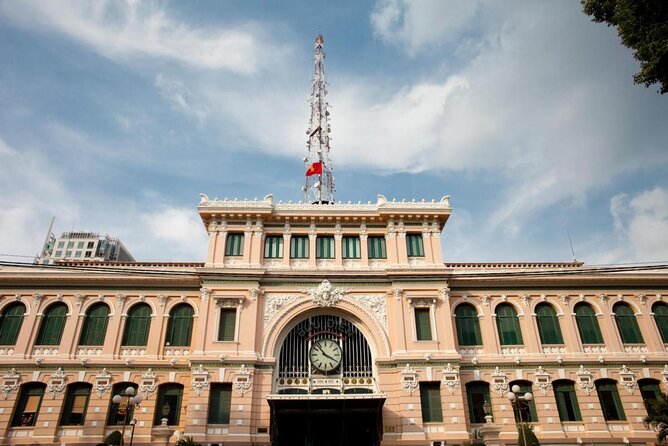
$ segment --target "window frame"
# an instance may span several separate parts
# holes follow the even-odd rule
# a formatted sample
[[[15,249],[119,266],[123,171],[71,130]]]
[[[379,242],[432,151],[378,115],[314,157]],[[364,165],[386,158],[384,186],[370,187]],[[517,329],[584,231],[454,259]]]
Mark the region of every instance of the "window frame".
[[[283,258],[284,252],[284,239],[283,235],[270,234],[265,236],[263,251],[263,258],[268,259],[279,259]]]
[[[637,384],[643,401],[644,406],[649,416],[653,416],[653,402],[658,400],[659,398],[663,398],[663,394],[660,385],[660,381],[650,378],[644,378],[639,380],[638,380]]]
[[[613,307],[613,311],[614,317],[620,338],[623,344],[644,344],[644,339],[633,309],[630,305],[624,302],[616,302]]]
[[[536,322],[541,344],[544,345],[563,345],[564,343],[563,334],[560,325],[559,318],[556,311],[552,305],[545,302],[537,304],[534,310],[536,314]]]
[[[454,311],[455,321],[455,326],[457,335],[458,346],[476,346],[483,345],[482,340],[479,317],[478,310],[474,305],[467,303],[462,303],[457,306]],[[473,312],[469,314],[463,314],[464,310]]]
[[[238,312],[236,307],[221,307],[218,316],[218,320],[217,341],[222,342],[233,342],[236,340],[236,336],[237,318]],[[223,314],[231,315],[231,337],[229,338],[230,329],[224,324],[229,323],[228,319],[224,321]]]
[[[108,305],[102,302],[98,302],[90,306],[86,311],[79,339],[78,345],[83,346],[100,346],[104,345],[108,324],[110,309]],[[104,316],[91,314],[100,309],[106,309]]]
[[[133,387],[136,395],[138,389],[138,384],[131,382],[120,382],[113,385],[110,397],[110,401],[107,415],[106,426],[122,426],[127,415],[123,415],[119,421],[119,408],[120,404],[113,403],[113,395],[121,395],[121,396],[125,402],[126,396],[125,390],[129,387]],[[130,409],[126,419],[131,420],[133,416],[134,407],[130,405]]]
[[[485,423],[484,403],[488,402],[490,406],[490,412],[492,409],[491,402],[490,387],[489,383],[482,381],[473,381],[467,383],[465,387],[467,396],[466,399],[468,408],[470,424],[478,424]],[[482,404],[478,404],[480,401],[474,401],[474,395],[482,395]]]
[[[292,235],[290,241],[290,259],[308,259],[310,256],[310,240],[308,235]]]
[[[361,241],[359,236],[342,236],[342,259],[349,259],[353,260],[357,259],[361,259]],[[352,254],[350,251],[352,246]]]
[[[194,310],[191,304],[185,303],[179,303],[170,309],[169,314],[169,318],[166,331],[164,345],[170,347],[190,347],[192,342],[192,338],[194,322]],[[175,314],[176,312],[181,310],[189,312],[189,316]],[[184,339],[182,339],[184,331],[186,334]]]
[[[151,306],[146,303],[140,302],[133,305],[128,309],[123,334],[121,346],[147,346],[151,323],[153,310]],[[147,323],[143,334],[142,336],[144,341],[131,339],[135,337],[138,338],[139,336],[130,331],[134,329],[138,331],[141,326],[136,327],[134,326],[142,322]],[[135,313],[144,308],[148,309],[148,315],[136,315]]]
[[[65,326],[67,322],[69,314],[69,308],[64,302],[55,302],[48,306],[44,312],[41,319],[37,337],[36,336],[35,345],[43,346],[45,345],[56,346],[60,345]],[[64,314],[60,315],[51,314],[60,308],[64,308]],[[46,331],[48,330],[52,331],[49,333]]]
[[[499,343],[501,346],[514,345],[523,345],[523,336],[517,311],[513,305],[508,303],[502,303],[497,306],[494,313],[497,327],[497,331],[499,338]],[[513,314],[505,314],[500,315],[500,310],[504,310],[504,313],[507,307]],[[512,328],[513,333],[509,333],[511,328]],[[515,339],[510,339],[511,336]]]
[[[424,241],[422,233],[406,233],[406,241],[407,255],[409,258],[418,257],[416,258],[425,257],[424,248]]]
[[[441,397],[440,393],[441,389],[441,385],[440,381],[421,381],[419,384],[420,393],[421,413],[423,424],[430,423],[439,423],[443,422],[443,414]]]
[[[574,382],[570,380],[562,379],[553,381],[552,385],[559,416],[561,422],[578,422],[582,421],[582,418]]]
[[[581,342],[588,345],[593,344],[604,344],[604,340],[601,332],[597,314],[593,307],[589,303],[581,302],[576,304],[573,311],[574,311],[576,323]]]
[[[21,330],[23,322],[25,318],[27,307],[21,302],[12,302],[4,307],[0,315],[0,345],[15,345]],[[18,314],[18,309],[22,309],[22,311]]]
[[[83,426],[84,424],[92,390],[92,384],[84,382],[76,382],[66,386],[67,388],[65,398],[63,402],[59,423],[60,426]],[[83,407],[81,407],[81,412],[72,412],[76,401],[79,397],[83,397]],[[71,418],[76,414],[80,415],[80,420]]]
[[[176,402],[175,406],[169,406],[170,410],[166,417],[168,420],[166,425],[173,426],[178,425],[180,420],[180,413],[183,401],[184,387],[182,384],[170,382],[163,384],[158,387],[158,393],[154,410],[154,426],[161,425],[161,421],[163,417],[162,410],[165,404],[165,399],[167,396],[176,398]]]
[[[416,341],[433,341],[433,336],[431,311],[431,307],[415,307],[413,309],[415,333],[415,337]],[[422,318],[426,318],[427,323],[425,326],[425,319]]]
[[[242,257],[244,253],[245,234],[241,232],[231,232],[227,234],[225,242],[225,257]]]
[[[212,424],[229,425],[231,416],[232,387],[232,383],[215,382],[210,384],[209,399],[209,403],[207,417],[207,423]]]
[[[336,245],[334,236],[330,235],[318,235],[316,239],[316,259],[321,260],[334,259],[336,256]]]
[[[42,402],[46,391],[46,384],[44,383],[32,381],[21,385],[19,391],[11,421],[11,427],[35,427],[41,407]],[[25,410],[28,402],[31,396],[39,396],[34,412],[26,412]],[[32,414],[29,423],[23,423],[22,420],[26,413]]]
[[[594,382],[603,416],[606,422],[613,421],[626,421],[626,416],[619,394],[617,387],[617,381],[609,379],[600,379]],[[609,411],[610,403],[614,406],[615,413],[614,414]]]
[[[384,235],[382,236],[375,235],[371,236],[371,235],[367,237],[367,248],[368,259],[372,260],[381,259],[387,259],[387,254],[386,239]]]

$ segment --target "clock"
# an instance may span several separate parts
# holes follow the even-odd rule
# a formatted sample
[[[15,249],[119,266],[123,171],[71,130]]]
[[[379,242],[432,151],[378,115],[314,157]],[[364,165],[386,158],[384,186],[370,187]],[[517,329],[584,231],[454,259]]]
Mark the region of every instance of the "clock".
[[[326,373],[331,372],[338,368],[342,360],[342,349],[336,341],[329,339],[320,339],[313,342],[309,351],[309,358],[313,366],[319,371]]]

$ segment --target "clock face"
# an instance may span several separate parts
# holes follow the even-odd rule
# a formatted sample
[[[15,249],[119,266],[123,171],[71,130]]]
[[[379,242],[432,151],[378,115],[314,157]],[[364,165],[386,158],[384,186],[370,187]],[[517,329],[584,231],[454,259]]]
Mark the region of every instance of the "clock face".
[[[335,370],[340,364],[342,360],[342,349],[336,341],[328,339],[321,339],[312,343],[309,353],[309,357],[312,365],[318,370],[326,373]]]

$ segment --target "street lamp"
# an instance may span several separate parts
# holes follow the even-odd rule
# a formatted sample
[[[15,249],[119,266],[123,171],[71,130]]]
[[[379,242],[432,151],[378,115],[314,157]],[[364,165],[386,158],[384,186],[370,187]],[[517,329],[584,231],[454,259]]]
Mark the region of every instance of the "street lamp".
[[[123,410],[124,414],[122,433],[121,445],[125,444],[124,436],[125,434],[125,428],[128,423],[128,416],[130,411],[132,410],[134,415],[134,410],[143,400],[143,396],[140,392],[135,395],[135,391],[134,387],[130,386],[125,389],[125,401],[123,401],[123,397],[119,394],[113,396],[112,402],[119,405],[118,409],[119,411]],[[134,423],[133,425],[133,434],[134,432]],[[132,437],[131,439],[131,445],[132,443]]]
[[[513,385],[510,391],[506,394],[506,398],[510,401],[512,406],[516,406],[519,417],[520,428],[522,433],[524,446],[528,446],[527,443],[526,434],[524,426],[524,422],[522,418],[522,404],[526,404],[528,408],[528,406],[533,399],[533,393],[527,392],[520,396],[521,389],[519,385]]]
[[[492,415],[491,406],[488,400],[486,398],[485,401],[483,405],[483,409],[485,421],[487,424],[492,423],[493,418]]]

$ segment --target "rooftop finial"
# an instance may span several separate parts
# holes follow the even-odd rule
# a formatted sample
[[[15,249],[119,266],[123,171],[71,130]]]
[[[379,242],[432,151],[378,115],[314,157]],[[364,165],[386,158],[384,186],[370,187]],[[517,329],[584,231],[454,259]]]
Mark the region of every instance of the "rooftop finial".
[[[323,47],[324,39],[322,35],[318,34],[315,39],[314,62],[314,74],[310,101],[311,105],[311,113],[309,123],[309,127],[306,131],[308,138],[307,145],[308,155],[304,159],[306,166],[306,181],[303,190],[305,197],[305,201],[312,203],[334,203],[334,179],[329,155],[330,145],[329,105],[326,100],[326,84],[324,74],[324,57]]]

